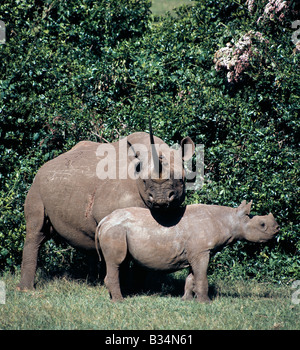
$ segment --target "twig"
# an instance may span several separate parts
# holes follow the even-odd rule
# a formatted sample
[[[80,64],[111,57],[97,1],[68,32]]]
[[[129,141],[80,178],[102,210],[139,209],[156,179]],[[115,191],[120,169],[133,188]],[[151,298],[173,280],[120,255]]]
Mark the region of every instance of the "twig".
[[[95,132],[91,131],[91,135],[92,134],[96,136],[102,141],[106,142],[107,143],[111,143],[109,141],[102,136],[101,136]]]

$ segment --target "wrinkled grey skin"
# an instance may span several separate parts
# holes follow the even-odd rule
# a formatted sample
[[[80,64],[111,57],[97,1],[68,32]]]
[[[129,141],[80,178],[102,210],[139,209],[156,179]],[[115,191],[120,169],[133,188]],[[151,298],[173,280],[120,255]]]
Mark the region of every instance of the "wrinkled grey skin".
[[[184,174],[182,160],[191,157],[195,147],[189,137],[182,140],[182,145],[187,144],[192,145],[192,151],[187,153],[172,150],[160,139],[151,135],[155,145],[163,145],[167,161],[160,165],[156,179],[151,178],[149,171],[153,170],[152,151],[149,134],[142,132],[130,134],[126,139],[112,143],[116,153],[116,157],[108,160],[112,162],[116,159],[116,171],[117,177],[113,179],[100,179],[97,165],[107,155],[98,156],[99,143],[87,141],[83,141],[79,143],[69,151],[46,163],[40,168],[27,195],[25,203],[26,235],[21,270],[21,280],[17,290],[27,290],[33,288],[36,269],[38,252],[41,245],[56,233],[74,247],[90,252],[96,256],[94,240],[95,230],[99,221],[116,209],[128,207],[147,207],[160,209],[179,206],[184,199],[184,176],[179,179],[175,175]],[[136,178],[119,179],[119,169],[125,167],[126,172],[131,164],[135,165]],[[135,151],[139,144],[146,146],[146,152]],[[119,146],[121,142],[125,143],[121,149],[126,151],[119,151]],[[171,162],[176,158],[177,162]]]
[[[113,301],[122,300],[119,281],[119,266],[124,260],[128,253],[141,265],[154,270],[175,271],[188,267],[190,268],[190,273],[186,280],[183,300],[192,299],[194,293],[199,302],[209,302],[208,292],[207,271],[209,261],[210,251],[228,244],[235,240],[244,239],[253,242],[264,242],[270,239],[278,232],[279,228],[272,214],[261,216],[249,217],[252,202],[243,201],[237,209],[223,206],[197,204],[175,209],[172,215],[162,215],[143,208],[131,208],[116,210],[100,222],[95,233],[96,248],[99,244],[101,253],[106,263],[107,271],[105,282]]]

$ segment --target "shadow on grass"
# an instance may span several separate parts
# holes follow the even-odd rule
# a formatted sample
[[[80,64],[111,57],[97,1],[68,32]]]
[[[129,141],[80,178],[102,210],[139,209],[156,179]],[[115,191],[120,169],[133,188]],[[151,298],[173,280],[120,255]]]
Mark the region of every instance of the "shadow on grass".
[[[123,297],[132,297],[138,295],[154,295],[176,297],[182,297],[184,293],[185,280],[188,274],[188,269],[182,270],[175,273],[169,273],[158,271],[149,270],[131,262],[120,267],[120,284]],[[36,281],[36,288],[58,278],[65,278],[86,283],[91,286],[103,285],[106,272],[105,264],[101,263],[97,263],[97,269],[92,274],[85,259],[75,264],[70,264],[65,269],[61,267],[48,270],[39,265]],[[242,297],[239,293],[234,291],[222,293],[219,286],[214,284],[210,284],[208,293],[211,300],[215,299],[218,296]]]
[[[169,274],[164,272],[145,269],[131,262],[128,262],[120,267],[120,284],[123,296],[126,297],[131,297],[135,295],[154,295],[178,297],[183,296],[184,292],[185,279],[188,273],[188,272],[184,270],[176,273],[177,274]],[[46,283],[58,278],[65,278],[82,282],[95,286],[104,284],[104,280],[106,273],[106,268],[104,263],[97,263],[97,267],[96,271],[91,272],[87,263],[83,260],[79,265],[77,260],[77,264],[68,265],[65,269],[61,267],[57,267],[50,270],[43,268],[43,266],[39,266],[36,281],[36,288]]]
[[[133,262],[127,261],[120,269],[120,282],[122,293],[124,297],[131,297],[135,295],[153,295],[177,297],[182,297],[184,293],[185,280],[188,274],[188,269],[169,274],[163,272],[150,270],[141,267]],[[97,268],[92,271],[89,268],[85,257],[77,259],[72,264],[68,264],[65,268],[61,267],[51,269],[51,271],[47,270],[40,266],[37,281],[37,287],[57,278],[67,278],[73,280],[77,280],[95,286],[103,284],[106,273],[105,263],[96,260],[94,264]],[[256,297],[273,298],[278,294],[274,288],[262,283],[255,281],[228,281],[219,278],[209,284],[209,296],[212,301],[217,297],[241,298]]]
[[[160,271],[154,271],[143,268],[138,265],[134,265],[129,268],[120,269],[120,282],[122,293],[124,297],[131,297],[135,295],[153,295],[177,297],[182,297],[184,293],[185,280],[188,274],[188,269],[182,270],[175,273],[168,273]],[[214,286],[209,286],[209,296],[212,300],[217,296],[217,292]]]

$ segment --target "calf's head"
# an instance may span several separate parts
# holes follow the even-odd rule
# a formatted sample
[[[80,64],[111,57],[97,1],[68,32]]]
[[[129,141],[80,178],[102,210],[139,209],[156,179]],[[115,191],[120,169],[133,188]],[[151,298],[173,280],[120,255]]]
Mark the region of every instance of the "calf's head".
[[[185,178],[183,161],[190,159],[194,152],[195,147],[193,142],[188,136],[182,140],[180,149],[173,149],[163,143],[159,144],[155,144],[150,134],[150,144],[147,148],[142,144],[140,150],[138,145],[134,145],[135,162],[134,167],[135,176],[139,192],[146,205],[151,209],[158,209],[178,206],[184,201],[185,195]]]
[[[263,216],[250,216],[250,213],[252,201],[247,204],[245,200],[244,200],[237,209],[237,216],[241,223],[241,233],[243,238],[249,241],[254,242],[265,242],[273,238],[275,234],[279,232],[279,226],[275,220],[271,212],[270,214]]]

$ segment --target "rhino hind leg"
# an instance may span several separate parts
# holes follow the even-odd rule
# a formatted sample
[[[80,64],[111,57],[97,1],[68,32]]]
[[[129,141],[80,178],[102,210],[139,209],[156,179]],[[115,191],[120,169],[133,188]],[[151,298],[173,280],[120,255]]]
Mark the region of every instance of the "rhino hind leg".
[[[103,269],[99,271],[98,265],[99,259],[99,257],[96,252],[92,251],[88,251],[87,253],[88,263],[88,269],[87,282],[93,285],[96,285],[98,278]]]
[[[36,271],[38,254],[40,246],[49,238],[49,223],[46,222],[45,217],[45,212],[44,207],[39,195],[30,190],[26,199],[25,206],[26,228],[26,236],[23,251],[21,270],[21,280],[16,290],[25,291],[34,289],[34,280]]]
[[[121,292],[119,280],[119,266],[118,266],[114,264],[110,264],[108,265],[107,266],[107,272],[106,276],[104,280],[106,286],[109,291],[111,298],[113,302],[118,301],[122,301],[123,297]]]
[[[194,277],[192,273],[190,273],[187,277],[185,283],[184,292],[184,296],[183,294],[182,300],[191,300],[193,299],[194,281]]]

